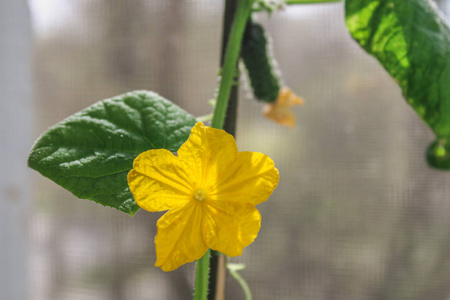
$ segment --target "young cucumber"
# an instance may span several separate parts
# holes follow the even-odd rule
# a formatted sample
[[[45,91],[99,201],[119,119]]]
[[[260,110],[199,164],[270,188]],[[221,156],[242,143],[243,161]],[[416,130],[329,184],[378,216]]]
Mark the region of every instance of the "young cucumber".
[[[272,62],[267,49],[267,39],[264,30],[262,26],[249,20],[246,27],[242,44],[241,55],[246,69],[247,69],[249,78],[253,91],[254,96],[258,100],[270,103],[275,101],[279,94],[281,87],[280,80],[273,67]]]

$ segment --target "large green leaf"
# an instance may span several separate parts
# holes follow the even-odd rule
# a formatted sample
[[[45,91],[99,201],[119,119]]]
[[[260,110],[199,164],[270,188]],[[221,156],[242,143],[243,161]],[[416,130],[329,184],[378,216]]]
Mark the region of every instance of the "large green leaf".
[[[429,164],[439,169],[450,169],[450,29],[445,19],[431,0],[346,0],[346,24],[354,39],[370,54],[375,56],[378,60],[397,82],[401,88],[406,99],[426,124],[428,124],[437,136],[437,141],[430,146],[427,155]]]
[[[51,128],[41,136],[35,144],[30,154],[28,161],[29,166],[68,190],[79,198],[92,200],[106,206],[110,206],[133,216],[139,209],[129,190],[127,182],[127,174],[132,168],[132,164],[135,157],[146,150],[164,148],[174,152],[187,140],[191,129],[195,123],[195,118],[177,106],[155,93],[146,91],[136,91],[101,101],[73,115]]]

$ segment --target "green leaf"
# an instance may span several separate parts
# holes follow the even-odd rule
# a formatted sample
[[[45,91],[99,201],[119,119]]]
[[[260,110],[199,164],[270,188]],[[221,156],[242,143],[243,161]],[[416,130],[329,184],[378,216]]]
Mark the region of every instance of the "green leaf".
[[[435,133],[439,142],[434,142],[435,146],[448,144],[450,137],[450,29],[444,17],[439,12],[431,0],[346,0],[346,24],[354,39],[370,54],[376,57],[383,66],[397,82],[401,88],[406,99],[422,119]],[[433,151],[437,148],[430,146],[427,156],[429,164],[434,167],[442,169],[450,169],[450,155],[442,155],[442,151]],[[441,150],[446,148],[441,146]],[[440,157],[435,157],[438,153]]]
[[[92,200],[106,206],[113,207],[132,216],[139,210],[128,187],[127,180],[127,174],[132,168],[134,157],[147,150],[164,148],[174,152],[189,138],[190,130],[196,123],[195,118],[174,104],[155,93],[146,91],[136,91],[98,102],[87,108],[69,117],[48,130],[38,139],[33,148],[28,159],[28,165],[50,179],[71,192],[79,198]]]

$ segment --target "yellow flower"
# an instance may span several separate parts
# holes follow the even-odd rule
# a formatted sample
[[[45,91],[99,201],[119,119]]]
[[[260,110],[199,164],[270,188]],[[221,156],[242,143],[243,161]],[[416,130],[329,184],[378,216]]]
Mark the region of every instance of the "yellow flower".
[[[294,105],[300,106],[304,104],[304,100],[300,97],[296,95],[287,87],[283,87],[280,91],[278,97],[275,102],[266,104],[263,110],[263,114],[268,118],[284,126],[288,126],[292,128],[295,126],[295,116],[291,109]]]
[[[165,271],[171,271],[184,264],[201,258],[209,248],[219,251],[229,256],[237,256],[242,254],[243,248],[251,244],[259,232],[261,217],[255,205],[266,201],[278,184],[279,175],[272,160],[264,154],[253,152],[238,152],[234,138],[224,131],[204,126],[200,121],[192,128],[190,138],[178,149],[178,156],[174,156],[170,151],[164,149],[150,150],[140,154],[134,161],[133,168],[128,175],[128,184],[137,204],[142,208],[151,212],[170,210],[157,221],[157,234],[155,239],[157,259],[155,265]]]

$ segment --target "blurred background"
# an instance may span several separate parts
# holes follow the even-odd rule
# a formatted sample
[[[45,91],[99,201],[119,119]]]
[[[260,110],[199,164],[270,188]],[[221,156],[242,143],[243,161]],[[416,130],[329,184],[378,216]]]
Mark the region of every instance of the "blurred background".
[[[424,153],[434,136],[403,99],[400,90],[375,59],[367,55],[351,38],[345,27],[343,3],[329,4],[291,6],[269,18],[264,13],[257,17],[271,34],[273,51],[285,83],[305,99],[306,105],[296,110],[297,126],[292,130],[274,124],[261,117],[262,104],[251,99],[245,84],[241,84],[237,129],[237,142],[240,149],[266,153],[274,160],[281,176],[280,183],[270,200],[258,206],[263,216],[260,234],[253,244],[246,248],[242,256],[231,260],[248,266],[240,273],[248,282],[255,299],[365,300],[450,300],[450,172],[435,171],[427,166]],[[212,112],[207,100],[215,97],[220,56],[223,0],[29,0],[1,0],[0,5],[0,123],[1,144],[0,201],[0,300],[104,300],[191,299],[195,264],[188,264],[168,274],[154,267],[156,222],[162,213],[138,212],[134,218],[86,200],[80,200],[26,166],[26,159],[35,139],[50,126],[99,100],[137,89],[153,90],[197,116]],[[230,275],[227,281],[227,299],[244,299],[244,293]],[[450,0],[436,1],[449,19]]]

